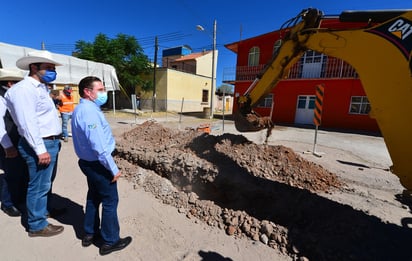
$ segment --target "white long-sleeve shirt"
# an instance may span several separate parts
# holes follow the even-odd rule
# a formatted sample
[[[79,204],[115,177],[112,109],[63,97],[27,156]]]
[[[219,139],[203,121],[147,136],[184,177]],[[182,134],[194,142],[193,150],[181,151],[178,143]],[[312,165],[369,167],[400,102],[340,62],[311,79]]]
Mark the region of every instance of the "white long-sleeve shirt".
[[[9,136],[8,136],[5,124],[5,121],[3,120],[7,110],[6,103],[5,99],[1,96],[0,97],[0,142],[1,146],[5,149],[9,148],[13,146],[12,142]],[[2,85],[0,88],[3,88]]]
[[[49,95],[47,86],[30,76],[26,76],[23,80],[17,83],[6,92],[5,98],[7,106],[13,119],[17,126],[20,136],[24,137],[29,144],[33,148],[37,155],[47,152],[43,141],[43,137],[55,136],[60,135],[62,131],[60,122],[54,103]]]

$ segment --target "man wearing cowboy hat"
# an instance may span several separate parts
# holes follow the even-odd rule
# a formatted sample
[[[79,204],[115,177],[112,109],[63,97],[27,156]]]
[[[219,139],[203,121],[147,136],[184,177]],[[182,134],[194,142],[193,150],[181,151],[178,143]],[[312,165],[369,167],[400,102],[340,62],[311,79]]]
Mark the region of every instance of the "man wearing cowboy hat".
[[[17,150],[17,146],[20,136],[18,133],[17,128],[7,110],[6,103],[3,97],[8,89],[16,83],[24,78],[24,71],[17,69],[0,69],[0,116],[3,120],[0,120],[0,143],[3,149],[0,148],[0,162],[4,171],[4,178],[1,193],[1,199],[2,201],[1,208],[8,216],[20,216],[22,212],[17,208],[24,203],[27,189],[28,176],[26,164],[22,157],[19,154]]]
[[[60,136],[62,131],[59,118],[54,104],[48,92],[47,84],[56,79],[56,72],[55,67],[62,65],[55,60],[50,52],[42,50],[43,51],[34,51],[16,61],[16,66],[21,69],[29,71],[29,75],[12,87],[5,95],[7,106],[16,125],[21,138],[18,144],[18,150],[26,162],[29,174],[29,180],[26,201],[28,220],[28,235],[31,237],[47,237],[59,234],[64,230],[63,226],[54,225],[50,224],[47,220],[48,211],[47,210],[48,193],[51,187],[51,180],[57,161],[59,151],[61,146],[60,141]]]

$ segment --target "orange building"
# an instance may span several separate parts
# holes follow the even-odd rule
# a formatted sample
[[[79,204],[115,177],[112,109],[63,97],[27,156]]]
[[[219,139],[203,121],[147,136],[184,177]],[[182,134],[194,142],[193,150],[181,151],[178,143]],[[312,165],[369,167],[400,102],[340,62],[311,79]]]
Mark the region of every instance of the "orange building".
[[[375,120],[369,116],[370,105],[357,73],[349,64],[342,60],[312,51],[307,51],[296,64],[292,66],[287,77],[279,82],[277,86],[254,110],[262,116],[271,116],[275,124],[298,125],[313,125],[316,85],[324,84],[324,92],[322,112],[321,128],[335,129],[351,131],[379,132],[379,128]],[[237,109],[236,98],[243,94],[256,78],[263,70],[266,64],[271,60],[272,56],[279,46],[279,40],[286,31],[275,31],[226,45],[224,46],[237,54],[236,76],[234,80],[224,77],[226,82],[234,83],[235,87],[234,91],[235,95],[233,110]],[[340,22],[338,18],[324,20],[320,27],[337,28],[353,28],[365,25],[360,23]]]

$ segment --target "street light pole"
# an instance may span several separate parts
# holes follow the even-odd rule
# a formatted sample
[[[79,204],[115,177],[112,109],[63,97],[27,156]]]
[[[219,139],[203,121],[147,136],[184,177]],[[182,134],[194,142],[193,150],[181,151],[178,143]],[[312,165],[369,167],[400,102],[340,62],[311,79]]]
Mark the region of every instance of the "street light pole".
[[[212,63],[211,80],[211,84],[210,103],[210,119],[214,118],[213,117],[213,102],[215,83],[215,62],[216,42],[216,31],[217,23],[215,18],[213,26],[213,34],[212,53]],[[197,25],[196,28],[200,31],[205,31],[205,30],[202,25]]]
[[[211,97],[210,106],[210,119],[214,118],[213,117],[213,103],[215,79],[215,60],[216,42],[216,28],[217,26],[216,19],[214,20],[213,29],[213,38],[212,57],[212,70],[211,92],[210,99]]]

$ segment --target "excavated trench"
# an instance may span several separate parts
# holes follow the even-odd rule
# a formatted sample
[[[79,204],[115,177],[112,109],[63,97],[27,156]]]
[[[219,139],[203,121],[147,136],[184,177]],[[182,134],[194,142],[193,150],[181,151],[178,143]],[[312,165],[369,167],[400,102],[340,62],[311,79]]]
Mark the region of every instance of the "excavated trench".
[[[379,221],[347,206],[329,200],[316,194],[342,189],[344,185],[336,176],[317,164],[305,160],[288,148],[283,146],[256,145],[240,135],[226,134],[219,136],[209,135],[190,129],[183,131],[168,129],[159,124],[148,121],[125,133],[117,140],[116,161],[129,180],[143,187],[165,203],[174,206],[188,217],[203,221],[209,225],[224,229],[228,235],[239,237],[245,236],[268,245],[298,260],[366,260],[375,255],[382,257],[382,253],[377,249],[388,242],[376,242],[364,241],[370,237],[375,237],[377,233],[388,233],[377,228]],[[359,251],[350,246],[360,241],[366,251]],[[152,175],[139,171],[139,167],[151,171]],[[349,225],[347,220],[355,221],[354,225]],[[357,233],[347,234],[355,228]]]

